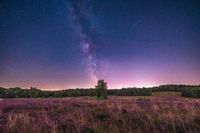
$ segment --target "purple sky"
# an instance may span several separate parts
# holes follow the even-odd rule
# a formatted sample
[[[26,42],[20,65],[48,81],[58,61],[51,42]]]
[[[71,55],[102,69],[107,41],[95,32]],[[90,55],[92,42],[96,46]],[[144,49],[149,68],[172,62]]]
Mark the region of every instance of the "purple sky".
[[[85,1],[63,0],[1,0],[0,3],[0,86],[5,87],[23,87],[28,88],[31,86],[43,89],[56,89],[77,88],[94,87],[98,79],[103,79],[107,81],[109,88],[118,88],[130,86],[155,86],[163,84],[200,84],[200,4],[199,0],[170,0],[166,1],[160,0],[108,0],[83,0]]]

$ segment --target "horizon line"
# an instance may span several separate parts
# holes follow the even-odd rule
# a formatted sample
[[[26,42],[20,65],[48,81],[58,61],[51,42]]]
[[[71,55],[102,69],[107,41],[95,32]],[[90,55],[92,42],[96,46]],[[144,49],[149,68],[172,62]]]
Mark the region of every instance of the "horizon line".
[[[13,88],[28,89],[34,88],[44,91],[57,91],[62,90],[77,89],[93,89],[96,87],[75,87],[60,89],[51,89],[50,87],[46,89],[32,86],[28,87],[19,87],[21,86],[10,87],[0,86],[0,88],[4,88],[6,89]],[[131,88],[150,88],[164,86],[174,85],[175,86],[200,86],[200,82],[199,84],[162,84],[158,85],[146,86],[128,86],[124,87],[126,86],[120,87],[108,87],[108,89],[116,89]]]

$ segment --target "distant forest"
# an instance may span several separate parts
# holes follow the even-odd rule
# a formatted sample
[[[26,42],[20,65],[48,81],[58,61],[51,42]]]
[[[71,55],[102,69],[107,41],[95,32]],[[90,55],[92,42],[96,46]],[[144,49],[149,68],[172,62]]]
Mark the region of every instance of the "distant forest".
[[[32,87],[29,89],[23,89],[19,87],[11,88],[6,88],[0,87],[0,98],[42,98],[55,97],[59,98],[60,97],[68,97],[87,96],[96,96],[97,89],[93,88],[88,88],[90,89],[84,88],[70,89],[54,91],[48,91],[42,90]],[[106,89],[107,95],[114,96],[151,96],[152,94],[152,92],[167,91],[172,91],[181,92],[182,96],[188,97],[192,97],[196,98],[200,97],[200,85],[193,86],[189,85],[163,85],[156,87],[142,88],[138,88],[132,87],[117,89]]]

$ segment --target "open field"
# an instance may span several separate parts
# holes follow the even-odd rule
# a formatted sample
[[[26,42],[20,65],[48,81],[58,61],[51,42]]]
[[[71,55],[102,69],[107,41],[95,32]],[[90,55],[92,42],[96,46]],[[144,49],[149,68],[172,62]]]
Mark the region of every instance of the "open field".
[[[0,132],[11,133],[33,133],[58,133],[91,133],[95,132],[100,133],[118,133],[139,132],[178,132],[182,133],[195,132],[200,132],[200,100],[198,99],[187,98],[181,97],[179,92],[157,92],[150,96],[111,96],[106,100],[98,100],[94,97],[59,98],[48,98],[44,99],[40,98],[34,99],[0,99]]]

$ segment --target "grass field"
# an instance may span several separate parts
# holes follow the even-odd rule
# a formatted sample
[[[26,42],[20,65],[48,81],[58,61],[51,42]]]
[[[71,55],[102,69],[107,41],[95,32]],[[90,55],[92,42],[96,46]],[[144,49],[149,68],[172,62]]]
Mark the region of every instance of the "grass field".
[[[63,132],[70,133],[138,133],[148,132],[152,133],[161,132],[172,132],[187,133],[192,132],[200,133],[200,100],[198,99],[187,98],[181,97],[179,92],[154,92],[152,96],[111,96],[106,100],[98,100],[94,97],[59,98],[33,99],[0,99],[0,132],[11,133],[65,133]]]

